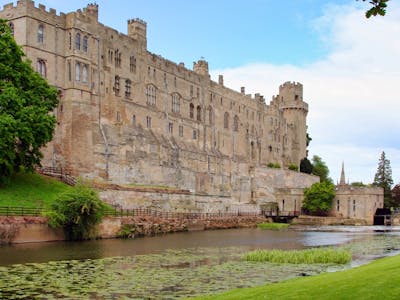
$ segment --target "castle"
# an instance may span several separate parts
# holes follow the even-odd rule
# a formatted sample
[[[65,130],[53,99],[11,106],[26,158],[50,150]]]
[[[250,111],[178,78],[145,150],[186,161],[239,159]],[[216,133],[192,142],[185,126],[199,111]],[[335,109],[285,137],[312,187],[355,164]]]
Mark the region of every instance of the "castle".
[[[208,62],[202,59],[193,64],[193,70],[186,68],[183,63],[177,64],[147,50],[146,23],[139,19],[130,19],[127,24],[127,34],[121,33],[98,22],[98,4],[91,4],[75,12],[57,14],[53,8],[48,10],[42,5],[36,6],[32,0],[20,0],[15,4],[6,4],[0,12],[0,17],[8,20],[16,41],[21,46],[37,71],[59,90],[60,100],[56,111],[57,124],[53,141],[44,149],[43,165],[71,170],[73,175],[114,183],[166,186],[189,190],[191,196],[172,196],[164,197],[152,195],[152,199],[160,197],[156,205],[163,209],[210,211],[258,210],[262,203],[278,203],[281,210],[300,211],[303,189],[318,181],[317,177],[287,170],[290,165],[298,166],[306,154],[306,120],[308,105],[303,100],[303,87],[300,83],[286,82],[279,87],[279,93],[267,104],[261,94],[247,95],[244,86],[237,92],[225,86],[222,74],[216,83],[210,79]],[[138,206],[137,197],[123,195],[119,198],[114,194],[112,198],[127,207]],[[269,163],[279,164],[281,169],[266,168]]]

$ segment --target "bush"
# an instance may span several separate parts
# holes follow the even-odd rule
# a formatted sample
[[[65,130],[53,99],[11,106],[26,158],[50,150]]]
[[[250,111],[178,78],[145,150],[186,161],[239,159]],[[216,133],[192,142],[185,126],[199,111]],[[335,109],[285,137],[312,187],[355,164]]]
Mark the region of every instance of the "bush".
[[[302,207],[303,211],[307,214],[319,216],[324,216],[328,215],[332,207],[332,201],[335,196],[335,186],[331,183],[327,181],[319,183],[314,183],[311,187],[304,190],[304,199]]]
[[[288,168],[289,170],[298,171],[299,169],[300,168],[296,165],[297,164],[291,163]]]
[[[341,249],[321,248],[311,248],[313,249],[297,250],[291,250],[287,251],[283,250],[257,250],[246,253],[243,257],[246,261],[264,262],[279,263],[302,264],[345,264],[351,261],[351,254],[349,251]]]
[[[49,218],[49,226],[56,228],[63,227],[67,238],[71,240],[77,240],[90,239],[96,237],[96,225],[100,223],[104,215],[106,206],[99,198],[97,192],[90,188],[79,183],[74,189],[61,195],[53,205],[52,210],[46,213]]]
[[[269,163],[268,162],[267,167],[272,168],[280,169],[281,167],[279,163]]]

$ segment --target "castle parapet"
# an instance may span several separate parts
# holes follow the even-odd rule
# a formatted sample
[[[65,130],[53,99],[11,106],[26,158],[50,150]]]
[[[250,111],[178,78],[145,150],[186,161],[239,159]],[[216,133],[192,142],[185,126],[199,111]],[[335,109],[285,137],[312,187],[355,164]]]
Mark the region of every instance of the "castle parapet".
[[[209,72],[208,62],[203,59],[199,59],[197,63],[195,61],[193,64],[193,71],[201,75],[210,77]]]

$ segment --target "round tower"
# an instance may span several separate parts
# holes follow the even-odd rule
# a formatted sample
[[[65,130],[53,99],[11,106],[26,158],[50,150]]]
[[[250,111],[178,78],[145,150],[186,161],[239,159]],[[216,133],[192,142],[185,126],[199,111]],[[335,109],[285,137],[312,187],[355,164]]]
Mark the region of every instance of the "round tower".
[[[306,119],[308,111],[308,104],[303,101],[303,88],[302,84],[294,82],[286,82],[279,87],[279,92],[278,99],[279,107],[282,112],[288,126],[288,138],[292,141],[291,154],[290,160],[300,166],[300,162],[306,155],[307,148],[306,141],[307,128]]]

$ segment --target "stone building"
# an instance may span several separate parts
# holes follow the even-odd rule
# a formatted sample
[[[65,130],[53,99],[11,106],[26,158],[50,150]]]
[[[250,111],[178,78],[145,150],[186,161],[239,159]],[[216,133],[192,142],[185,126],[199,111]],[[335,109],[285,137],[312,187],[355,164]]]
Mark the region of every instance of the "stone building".
[[[367,223],[372,225],[374,221],[374,214],[378,208],[383,208],[384,202],[384,197],[383,188],[378,187],[358,186],[354,186],[346,183],[345,177],[344,164],[342,166],[340,181],[336,188],[336,195],[333,201],[332,215],[338,217],[344,218],[365,220]]]
[[[247,95],[244,86],[237,92],[225,86],[222,74],[216,83],[210,79],[208,62],[202,59],[194,63],[192,71],[181,63],[177,64],[147,50],[147,24],[138,18],[127,21],[127,34],[123,34],[98,22],[98,4],[90,4],[85,8],[74,12],[57,14],[53,8],[48,10],[42,5],[36,6],[32,0],[19,0],[16,5],[12,3],[5,5],[0,12],[0,17],[9,20],[15,39],[24,51],[36,70],[60,91],[60,101],[56,111],[57,123],[54,139],[44,150],[43,165],[71,170],[73,175],[120,184],[160,185],[186,189],[197,195],[225,197],[224,206],[228,212],[231,208],[228,204],[252,204],[256,209],[258,202],[284,200],[288,193],[292,208],[300,206],[303,188],[318,180],[314,177],[290,171],[267,169],[267,163],[279,163],[284,170],[291,164],[299,165],[301,159],[306,156],[306,120],[308,105],[303,100],[303,87],[300,83],[286,82],[279,87],[279,93],[267,104],[261,94]],[[193,199],[194,207],[206,209]],[[269,186],[261,186],[261,182],[268,182]]]

